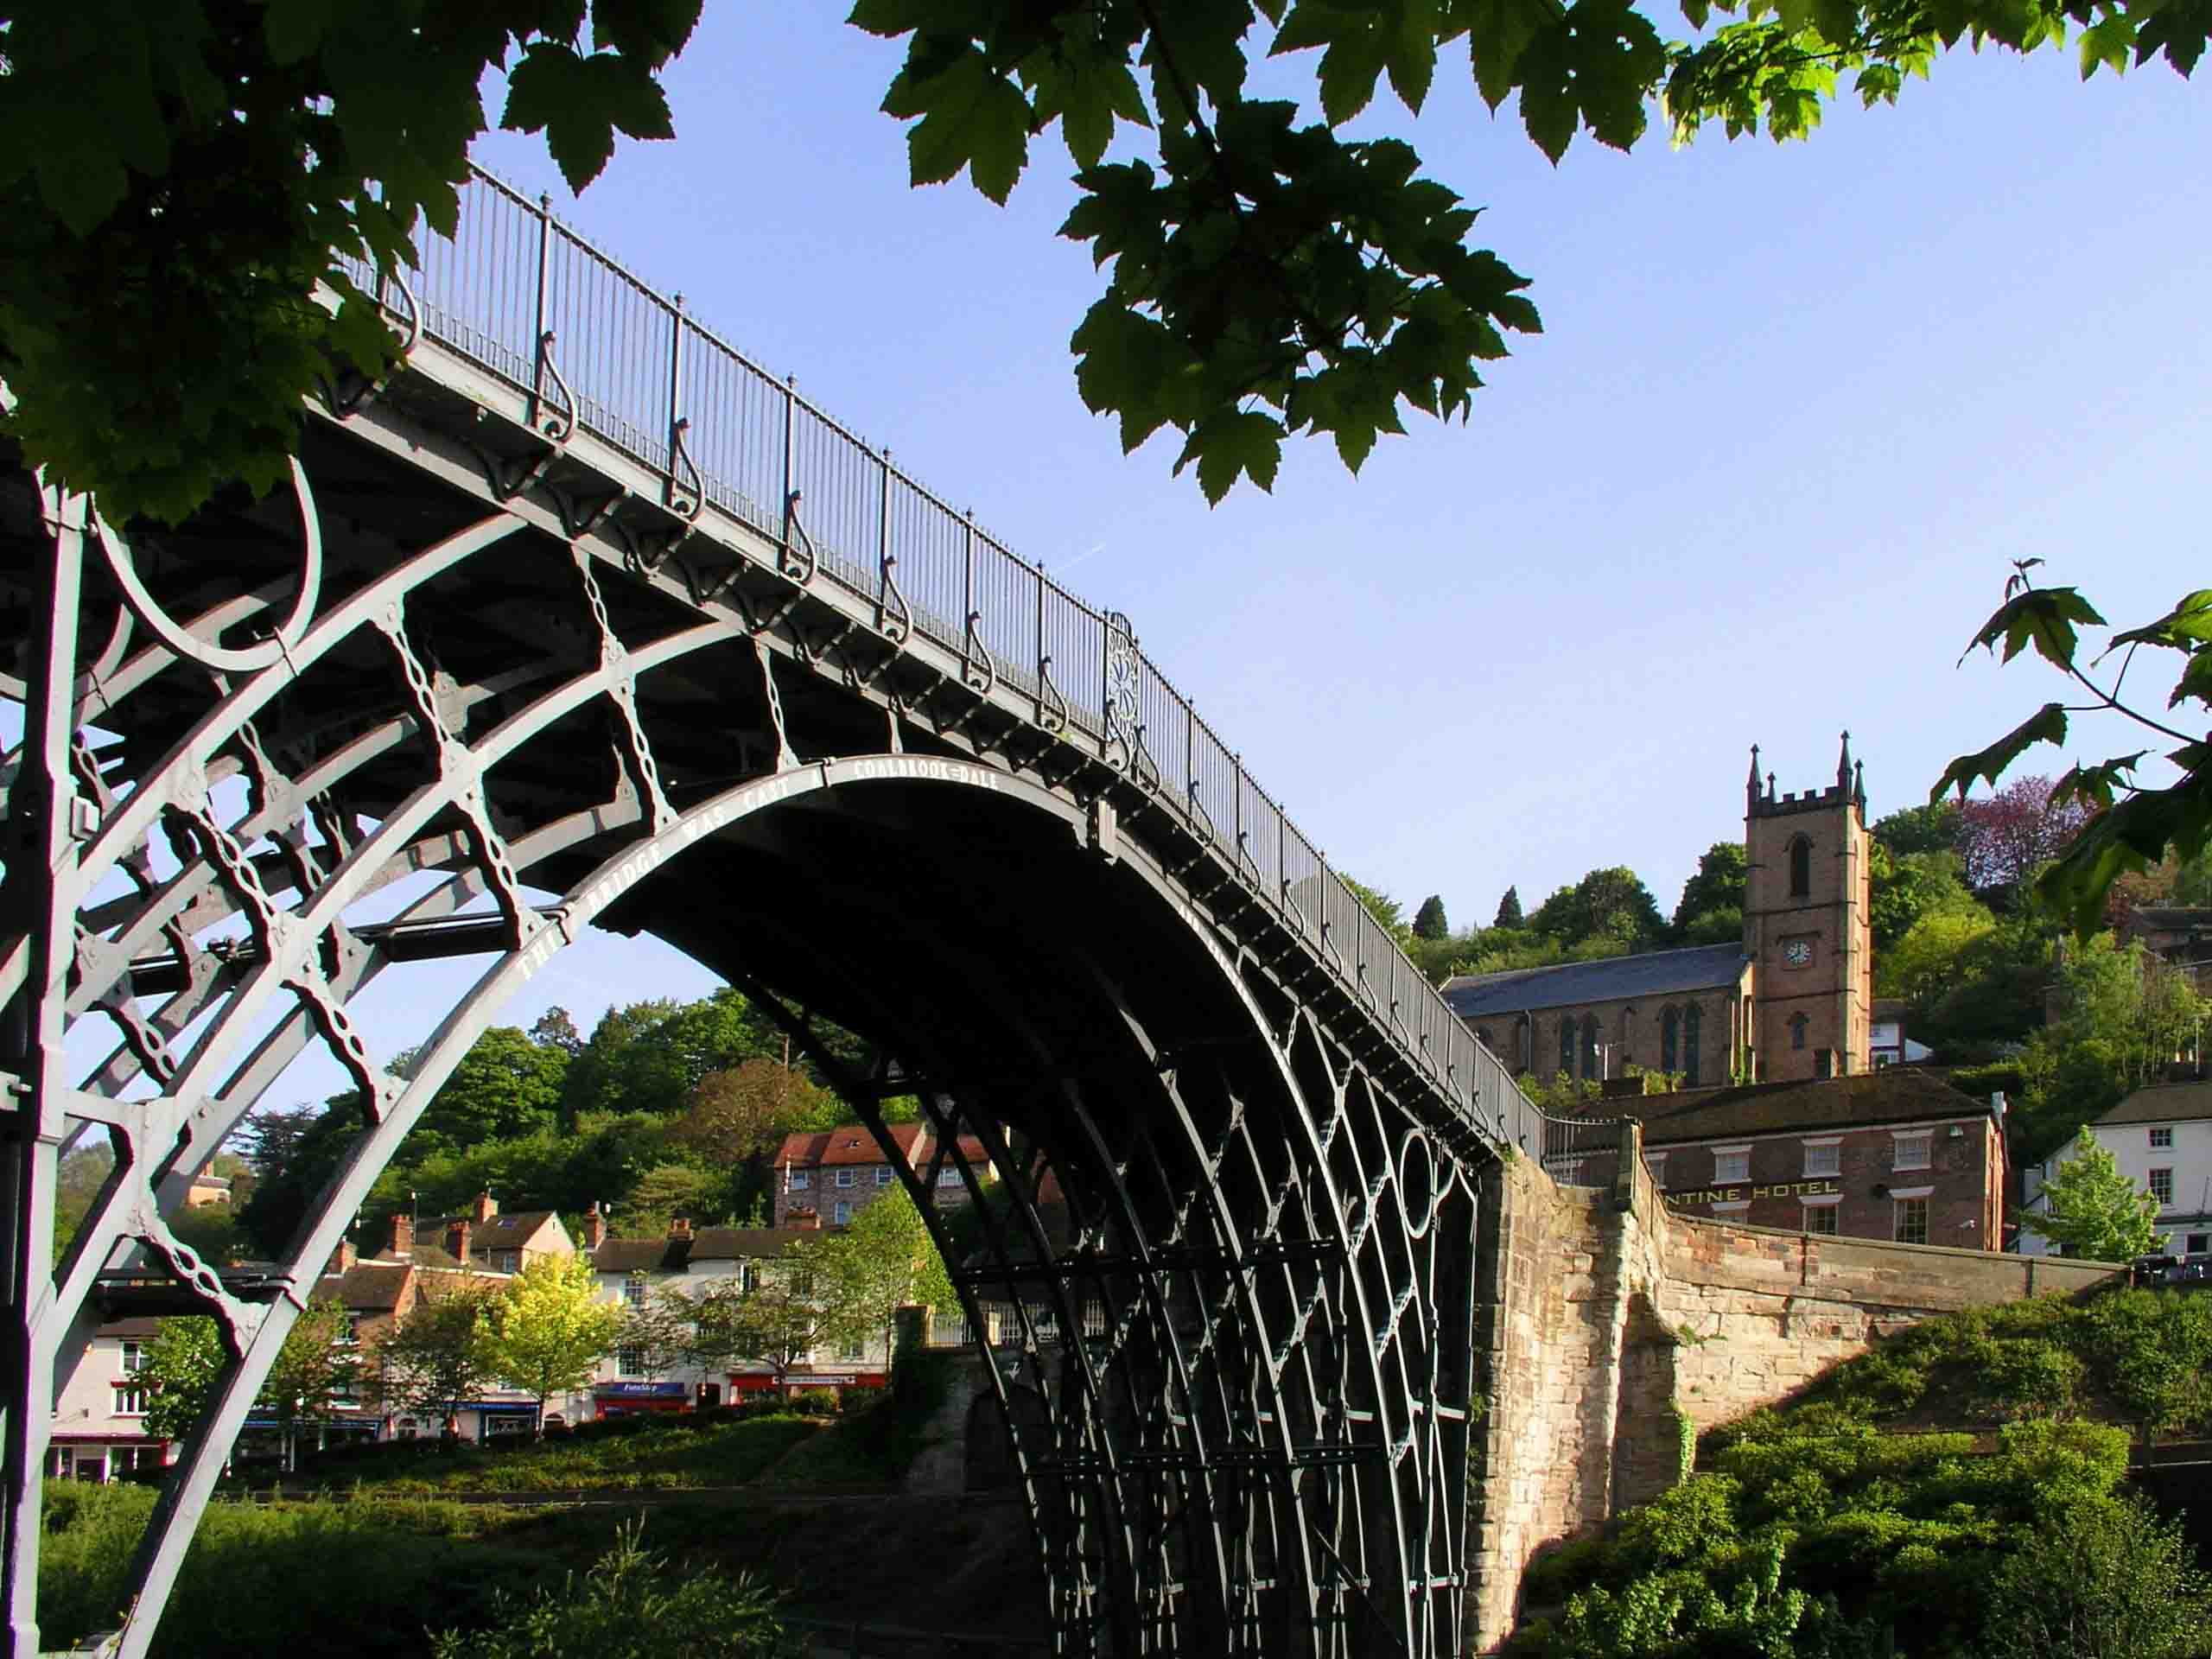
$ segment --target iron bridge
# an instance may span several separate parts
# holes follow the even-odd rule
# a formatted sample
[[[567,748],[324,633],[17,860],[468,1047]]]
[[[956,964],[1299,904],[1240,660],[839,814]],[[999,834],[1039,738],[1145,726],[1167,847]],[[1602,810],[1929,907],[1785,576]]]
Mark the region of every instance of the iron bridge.
[[[305,413],[289,490],[226,495],[179,529],[120,525],[0,454],[0,690],[20,704],[20,741],[5,759],[0,1205],[5,1216],[4,1581],[9,1656],[39,1651],[35,1589],[51,1402],[101,1319],[103,1274],[156,1278],[217,1319],[230,1356],[212,1402],[159,1495],[115,1652],[143,1656],[226,1453],[317,1275],[424,1104],[513,993],[597,928],[658,935],[754,998],[880,1136],[882,1098],[917,1092],[951,1162],[903,1174],[926,1217],[945,1168],[978,1192],[954,1130],[977,1137],[1013,1198],[959,1292],[1017,1309],[1025,1339],[987,1355],[1042,1559],[1058,1652],[1086,1655],[1455,1656],[1465,1649],[1477,1175],[1510,1147],[1541,1150],[1539,1116],[1224,745],[1141,653],[1127,618],[1091,608],[531,201],[486,175],[465,190],[461,230],[404,274],[361,271],[409,347],[385,383],[334,382]],[[230,1285],[169,1231],[189,1183],[296,1060],[332,1056],[365,1103],[349,1154],[267,1278]],[[366,986],[457,958],[480,968],[400,1077],[380,1067],[350,1007]],[[86,1136],[112,1145],[117,1169],[60,1259],[51,1252],[57,1160]],[[872,1045],[857,1064],[824,1046],[825,1020]]]

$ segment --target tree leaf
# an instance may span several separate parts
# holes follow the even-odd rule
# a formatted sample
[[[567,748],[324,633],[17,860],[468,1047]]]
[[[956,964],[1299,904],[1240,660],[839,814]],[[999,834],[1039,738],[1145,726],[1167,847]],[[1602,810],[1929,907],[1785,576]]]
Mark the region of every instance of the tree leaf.
[[[2140,643],[2189,652],[2212,641],[2212,588],[2190,593],[2179,601],[2172,610],[2152,623],[2113,636],[2099,660],[2120,646]]]
[[[1955,784],[1962,799],[1974,781],[1986,779],[1993,787],[2007,767],[2028,748],[2041,741],[2063,746],[2068,728],[2065,708],[2058,702],[2050,702],[1995,743],[1982,751],[1954,759],[1929,792],[1929,800],[1934,804]]]
[[[1210,505],[1218,505],[1240,474],[1247,475],[1263,491],[1270,491],[1279,467],[1283,429],[1274,418],[1259,411],[1229,410],[1207,416],[1192,429],[1174,468],[1179,474],[1190,461],[1197,461],[1199,485]]]
[[[1999,639],[2005,640],[2001,660],[2008,663],[2031,643],[2037,653],[2060,669],[2071,669],[2078,641],[2077,626],[2105,626],[2105,620],[2074,588],[2028,588],[2011,598],[1985,623],[1960,659],[1977,646],[1994,651]]]
[[[286,66],[303,61],[321,47],[333,20],[334,0],[266,0],[263,18],[263,32],[273,62]]]

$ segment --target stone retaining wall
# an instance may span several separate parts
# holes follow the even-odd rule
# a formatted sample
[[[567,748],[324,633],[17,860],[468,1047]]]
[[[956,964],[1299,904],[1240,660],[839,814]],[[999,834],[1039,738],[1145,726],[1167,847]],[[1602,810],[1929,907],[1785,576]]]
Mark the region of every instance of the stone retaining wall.
[[[1522,1158],[1494,1171],[1484,1190],[1478,1322],[1489,1408],[1471,1485],[1469,1623],[1482,1649],[1494,1648],[1512,1629],[1522,1568],[1541,1547],[1601,1525],[1620,1510],[1657,1496],[1687,1471],[1692,1433],[1786,1397],[1833,1364],[1929,1315],[2042,1294],[2078,1294],[2126,1273],[2111,1265],[1776,1231],[1670,1214],[1643,1169],[1639,1127],[1630,1122],[1611,1188],[1561,1187]]]

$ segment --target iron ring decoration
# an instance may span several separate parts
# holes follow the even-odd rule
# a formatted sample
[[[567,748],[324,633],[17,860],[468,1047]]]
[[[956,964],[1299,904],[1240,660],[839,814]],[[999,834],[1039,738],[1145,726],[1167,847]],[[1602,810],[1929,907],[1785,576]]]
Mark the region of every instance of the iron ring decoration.
[[[289,461],[296,502],[300,509],[303,536],[302,569],[299,593],[292,613],[270,639],[245,648],[229,648],[202,639],[177,625],[143,584],[133,564],[128,545],[87,501],[87,511],[105,558],[131,612],[168,648],[182,658],[220,673],[256,673],[283,658],[307,632],[321,595],[323,556],[319,518],[305,469],[296,456]]]

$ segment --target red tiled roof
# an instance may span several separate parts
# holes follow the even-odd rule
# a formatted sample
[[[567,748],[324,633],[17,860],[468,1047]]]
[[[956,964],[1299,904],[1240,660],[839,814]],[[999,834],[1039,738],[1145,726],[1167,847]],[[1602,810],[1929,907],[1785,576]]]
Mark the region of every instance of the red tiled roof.
[[[809,1167],[882,1164],[887,1161],[885,1152],[865,1126],[853,1124],[826,1131],[793,1133],[787,1135],[775,1159],[775,1164]],[[925,1145],[928,1132],[925,1125],[912,1123],[889,1126],[889,1135],[903,1155],[912,1163],[918,1146]]]

